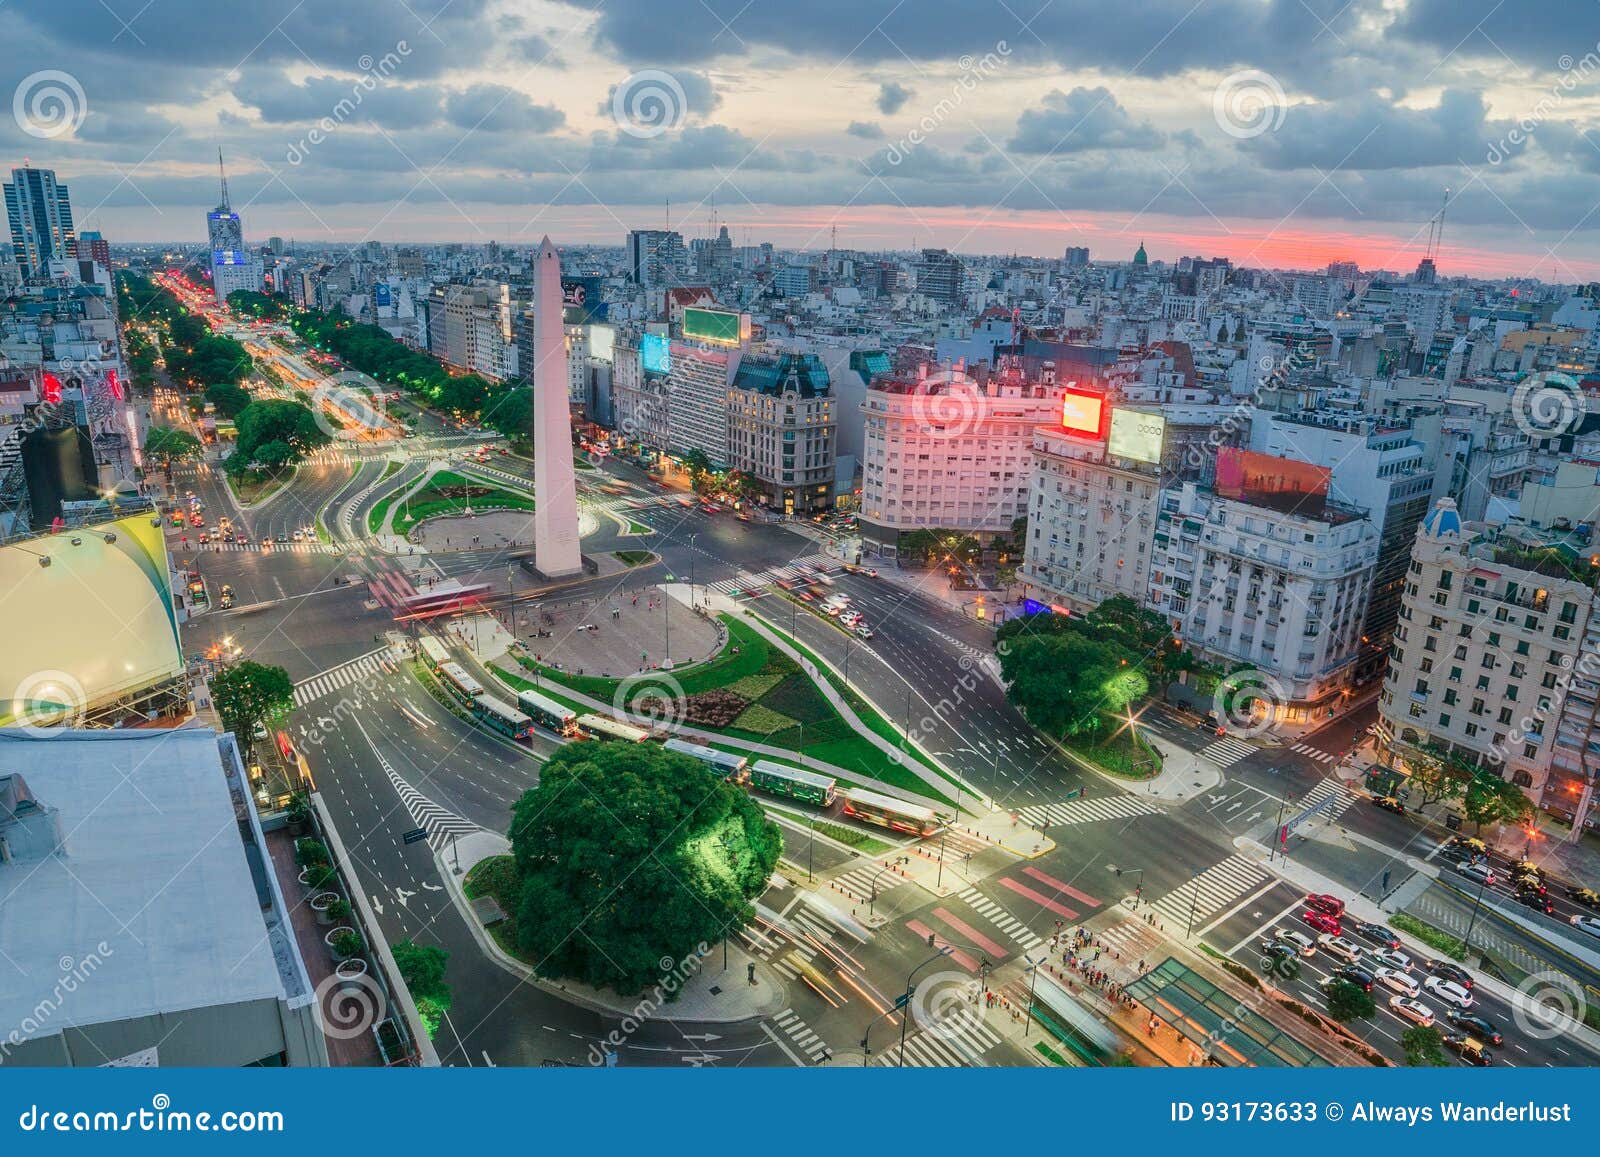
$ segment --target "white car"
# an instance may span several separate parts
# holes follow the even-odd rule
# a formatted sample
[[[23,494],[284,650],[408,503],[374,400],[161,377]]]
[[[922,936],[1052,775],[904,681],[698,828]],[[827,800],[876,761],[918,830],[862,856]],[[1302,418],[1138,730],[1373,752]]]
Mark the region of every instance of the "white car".
[[[304,535],[303,531],[297,529],[292,534],[292,541],[296,543],[300,543],[304,541]]]
[[[1310,957],[1316,954],[1317,948],[1317,943],[1304,933],[1292,930],[1276,929],[1271,934],[1270,938],[1278,942],[1291,946],[1304,957]]]
[[[1317,937],[1318,945],[1330,954],[1351,964],[1357,963],[1365,954],[1365,949],[1345,937],[1324,933]]]
[[[1424,1027],[1432,1026],[1435,1018],[1433,1010],[1426,1005],[1414,999],[1397,995],[1390,998],[1388,1007],[1398,1016]]]
[[[1417,981],[1406,973],[1387,967],[1378,967],[1373,970],[1374,979],[1394,991],[1407,997],[1416,997],[1420,991],[1420,986]]]
[[[1474,1003],[1473,995],[1460,985],[1436,976],[1429,976],[1423,982],[1423,987],[1438,998],[1460,1009],[1470,1008]]]
[[[1576,929],[1600,940],[1600,917],[1578,914],[1570,917],[1568,922]]]
[[[1379,947],[1371,950],[1372,957],[1380,963],[1390,968],[1401,972],[1408,973],[1412,970],[1413,964],[1412,958],[1406,953],[1398,949],[1387,947]]]

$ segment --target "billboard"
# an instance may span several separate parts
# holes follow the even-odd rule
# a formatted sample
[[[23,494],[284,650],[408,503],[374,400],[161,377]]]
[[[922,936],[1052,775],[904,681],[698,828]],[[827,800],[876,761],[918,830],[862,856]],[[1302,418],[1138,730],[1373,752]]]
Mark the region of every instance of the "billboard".
[[[28,611],[9,619],[6,646],[0,658],[0,726],[15,726],[78,722],[85,713],[181,675],[184,670],[162,529],[146,513],[0,547],[0,585],[10,602]]]
[[[1331,469],[1299,461],[1231,447],[1223,447],[1218,453],[1214,492],[1221,496],[1280,511],[1316,517],[1324,512],[1331,480]]]
[[[640,347],[642,368],[645,372],[663,375],[669,374],[671,370],[670,344],[667,336],[656,334],[644,334],[640,340]]]
[[[1108,452],[1112,455],[1153,464],[1160,464],[1164,444],[1165,418],[1160,414],[1114,407],[1111,412],[1108,440]]]
[[[691,307],[684,310],[682,328],[683,336],[688,339],[731,345],[750,340],[751,332],[750,315],[724,311]]]
[[[602,325],[592,325],[589,331],[589,353],[591,358],[608,363],[613,362],[615,331],[613,327]]]
[[[1067,389],[1063,394],[1062,427],[1069,432],[1098,438],[1105,436],[1106,399],[1104,393]]]
[[[386,282],[379,282],[374,287],[374,305],[380,308],[392,306],[391,286]]]

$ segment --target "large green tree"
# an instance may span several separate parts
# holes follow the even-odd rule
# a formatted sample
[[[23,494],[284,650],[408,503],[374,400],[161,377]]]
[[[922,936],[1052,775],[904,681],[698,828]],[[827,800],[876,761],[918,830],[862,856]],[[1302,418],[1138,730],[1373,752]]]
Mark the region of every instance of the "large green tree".
[[[240,386],[226,383],[219,383],[209,387],[205,392],[205,399],[215,407],[219,415],[225,418],[234,418],[253,402],[249,392]]]
[[[152,426],[147,429],[143,451],[146,456],[160,460],[164,466],[173,462],[193,460],[201,455],[203,445],[196,436],[187,431],[165,426]]]
[[[734,932],[751,917],[750,900],[764,891],[781,849],[780,831],[744,792],[712,775],[696,761],[653,745],[578,743],[565,746],[545,763],[538,787],[525,793],[514,807],[511,840],[522,889],[517,918],[519,944],[542,975],[566,977],[630,994],[661,978],[664,960],[676,961]]]
[[[330,442],[332,437],[319,426],[311,409],[300,402],[276,399],[254,401],[236,416],[235,420],[238,434],[235,450],[228,460],[228,470],[235,472],[250,469],[277,469]],[[286,455],[280,447],[287,447]]]
[[[1148,686],[1140,675],[1123,663],[1124,654],[1116,645],[1073,632],[1019,634],[1000,650],[1001,671],[1009,696],[1037,727],[1056,736],[1094,735],[1107,724],[1107,712],[1116,712],[1143,695]]]
[[[212,701],[225,729],[233,733],[246,760],[251,757],[256,739],[254,732],[258,724],[269,729],[278,724],[293,708],[294,684],[284,668],[244,660],[223,668],[210,681]]]
[[[482,410],[482,421],[490,427],[509,439],[526,441],[532,437],[533,399],[531,387],[519,386],[510,389],[498,391],[490,396]]]
[[[401,978],[410,992],[430,1038],[435,1036],[443,1017],[452,1005],[452,996],[445,979],[449,951],[433,945],[419,945],[408,938],[394,943],[391,951]]]
[[[1340,977],[1327,987],[1326,993],[1329,1015],[1342,1023],[1371,1017],[1376,1012],[1376,1004],[1371,994],[1364,988]]]
[[[1475,775],[1466,788],[1462,800],[1463,814],[1481,830],[1484,825],[1520,822],[1532,816],[1534,809],[1532,803],[1519,787],[1503,778],[1488,768]]]
[[[1413,1025],[1403,1032],[1401,1042],[1407,1067],[1438,1067],[1446,1065],[1448,1061],[1443,1049],[1443,1040],[1440,1030],[1432,1026]]]

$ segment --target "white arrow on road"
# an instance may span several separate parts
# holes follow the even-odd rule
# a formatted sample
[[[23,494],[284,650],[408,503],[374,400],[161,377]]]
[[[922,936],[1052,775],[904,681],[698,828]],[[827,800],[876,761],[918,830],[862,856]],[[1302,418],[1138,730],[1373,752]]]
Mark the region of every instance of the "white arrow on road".
[[[704,1034],[683,1034],[683,1039],[687,1041],[698,1041],[708,1043],[722,1038],[717,1034],[708,1033]]]
[[[1244,806],[1242,801],[1236,801],[1227,809],[1230,813],[1236,811]]]
[[[370,903],[376,914],[382,916],[384,909],[382,904],[375,894],[370,897]]]
[[[701,1053],[699,1054],[684,1054],[681,1058],[684,1062],[697,1068],[706,1065],[715,1065],[719,1059],[716,1055]]]
[[[1260,811],[1254,811],[1247,819],[1247,823],[1253,823],[1264,815],[1264,813]]]
[[[403,907],[408,907],[408,900],[417,893],[396,887],[395,891],[396,901]]]
[[[424,881],[421,883],[421,887],[425,890],[435,892],[442,892],[444,889],[440,886],[431,884]]]
[[[1215,805],[1228,798],[1226,794],[1219,794],[1208,797],[1210,804]]]

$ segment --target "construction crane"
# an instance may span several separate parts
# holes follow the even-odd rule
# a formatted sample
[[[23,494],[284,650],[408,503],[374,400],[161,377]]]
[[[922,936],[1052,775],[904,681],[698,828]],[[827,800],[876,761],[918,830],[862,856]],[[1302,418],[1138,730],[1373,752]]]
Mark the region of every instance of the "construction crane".
[[[1439,209],[1429,222],[1429,237],[1425,253],[1425,259],[1431,261],[1436,259],[1442,240],[1446,210],[1448,206],[1450,191],[1447,186],[1444,191],[1442,202]]]

